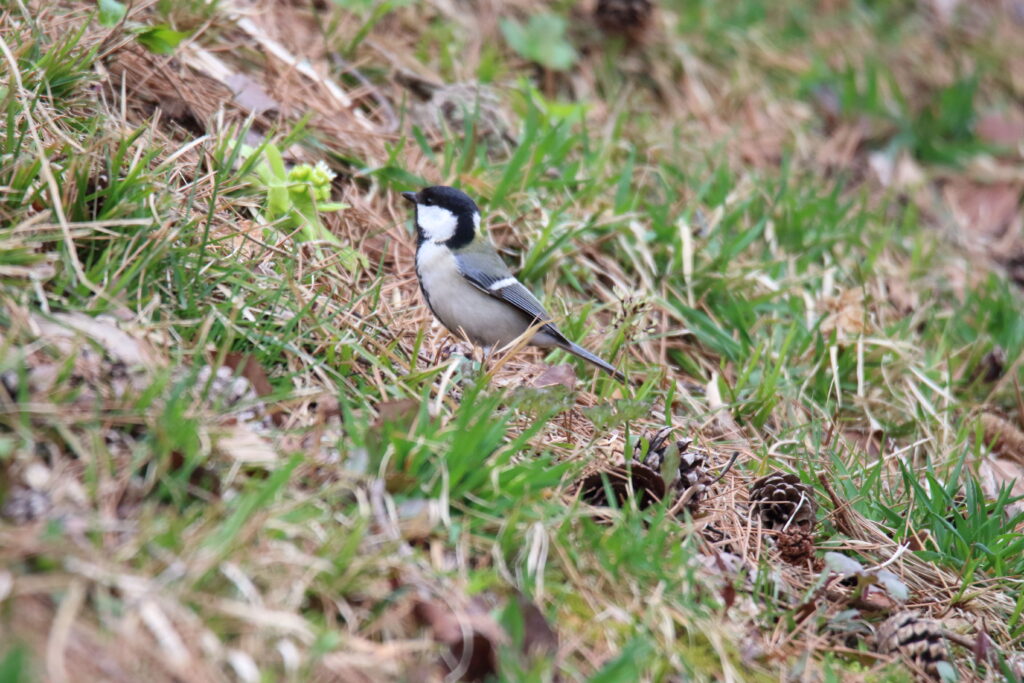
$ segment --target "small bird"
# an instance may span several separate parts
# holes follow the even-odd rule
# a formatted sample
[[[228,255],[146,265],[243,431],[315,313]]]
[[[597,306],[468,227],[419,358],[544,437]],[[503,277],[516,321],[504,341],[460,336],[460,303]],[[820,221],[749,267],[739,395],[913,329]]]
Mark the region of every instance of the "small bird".
[[[620,381],[625,381],[625,376],[613,366],[569,340],[556,326],[539,301],[509,270],[487,237],[480,232],[481,216],[476,203],[462,191],[448,186],[432,186],[417,192],[403,192],[402,196],[415,205],[415,219],[417,234],[416,270],[423,295],[432,312],[448,330],[457,335],[463,334],[476,344],[486,348],[504,346],[535,326],[539,326],[529,343],[541,347],[558,347],[600,368]]]

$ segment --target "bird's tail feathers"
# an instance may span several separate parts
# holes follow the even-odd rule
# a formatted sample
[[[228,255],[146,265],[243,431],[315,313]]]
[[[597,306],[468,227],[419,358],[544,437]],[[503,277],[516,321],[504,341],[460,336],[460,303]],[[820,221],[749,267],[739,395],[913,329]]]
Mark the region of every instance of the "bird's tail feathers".
[[[585,349],[572,342],[567,342],[566,345],[559,344],[560,347],[572,354],[596,366],[611,375],[617,380],[621,382],[625,382],[625,375],[613,366]]]

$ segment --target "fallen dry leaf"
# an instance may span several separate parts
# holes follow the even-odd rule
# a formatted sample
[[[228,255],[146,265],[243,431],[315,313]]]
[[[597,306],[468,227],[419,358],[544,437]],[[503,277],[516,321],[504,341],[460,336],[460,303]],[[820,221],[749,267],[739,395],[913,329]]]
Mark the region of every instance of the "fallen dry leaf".
[[[909,286],[906,279],[897,277],[890,277],[885,280],[885,286],[887,298],[890,303],[897,313],[904,316],[909,315],[918,309],[919,305],[919,296],[917,291]]]
[[[870,612],[887,612],[899,606],[899,602],[893,599],[881,585],[869,584],[864,586],[860,595],[856,597],[848,596],[831,595],[832,598],[863,611]]]
[[[132,336],[118,327],[115,320],[107,316],[92,317],[76,312],[53,314],[52,320],[39,316],[33,316],[32,320],[44,337],[53,340],[74,338],[76,332],[89,338],[102,348],[112,360],[121,362],[130,367],[146,366],[151,367],[156,356],[145,341]],[[63,348],[67,347],[58,343]]]
[[[224,365],[232,369],[236,375],[244,377],[249,381],[257,396],[261,398],[273,393],[273,388],[263,367],[252,355],[235,352],[229,352],[224,359]]]
[[[919,529],[910,533],[905,537],[904,541],[907,545],[909,550],[915,552],[923,551],[929,549],[930,545],[934,546],[930,530],[926,529]]]
[[[225,83],[232,91],[236,104],[242,109],[255,114],[278,111],[280,107],[279,103],[269,95],[262,85],[244,74],[234,73],[227,78]]]
[[[248,428],[241,425],[234,425],[226,428],[215,438],[214,444],[217,451],[235,461],[245,464],[265,464],[277,462],[278,457],[277,453],[271,444]]]
[[[891,153],[883,152],[873,152],[868,159],[868,163],[881,185],[899,190],[908,190],[922,185],[925,180],[925,176],[921,168],[905,150],[895,157]]]
[[[966,239],[986,243],[998,240],[1005,235],[1008,227],[1018,211],[1021,192],[1020,186],[1011,183],[981,184],[964,179],[957,179],[945,185],[943,194],[949,208],[962,234]]]
[[[872,457],[877,457],[881,455],[882,449],[881,439],[883,435],[880,430],[873,431],[866,429],[848,429],[843,431],[842,437],[850,447],[855,449]]]
[[[978,120],[975,126],[975,132],[982,141],[990,144],[1015,149],[1024,142],[1024,116],[1014,112],[1005,113],[990,113],[983,116]]]
[[[995,661],[995,656],[999,651],[996,644],[984,629],[978,631],[973,644],[972,650],[975,660],[978,665],[983,666]]]
[[[524,628],[524,636],[522,647],[524,654],[554,654],[558,648],[558,636],[539,607],[530,600],[528,596],[520,592],[517,596],[517,601],[522,617]]]
[[[868,331],[868,327],[864,305],[864,292],[858,288],[852,288],[844,291],[837,297],[826,297],[822,302],[824,310],[828,312],[820,327],[822,334],[829,337],[834,330],[839,342],[850,341],[862,335]]]
[[[1012,496],[1017,497],[1024,496],[1024,466],[1008,459],[994,456],[988,456],[982,460],[978,467],[979,482],[985,494],[990,498],[996,498],[1002,488],[1010,487]],[[1017,515],[1024,511],[1024,502],[1016,502],[1007,506],[1007,512],[1011,515]]]
[[[443,516],[439,501],[432,499],[414,498],[401,501],[396,507],[398,525],[402,538],[411,542],[416,542],[428,539],[437,528]]]
[[[421,600],[414,606],[414,614],[421,624],[430,628],[435,640],[449,648],[451,658],[445,658],[444,665],[449,670],[449,680],[481,681],[497,672],[497,651],[499,646],[507,642],[506,634],[484,609],[472,603],[462,610],[456,610],[440,600]]]
[[[994,413],[982,413],[978,418],[982,426],[984,443],[992,449],[995,454],[1014,461],[1020,465],[1024,465],[1024,432],[1012,422]]]
[[[559,364],[547,368],[533,381],[533,385],[539,388],[558,385],[564,386],[570,390],[574,389],[577,379],[573,366],[568,364]]]
[[[392,436],[408,433],[419,415],[420,400],[411,398],[380,402],[377,406],[378,417],[371,425],[367,433],[367,446],[372,452],[383,448]]]
[[[418,414],[420,403],[419,399],[411,398],[380,402],[377,407],[379,418],[374,424],[374,427],[382,426],[386,423],[401,422],[401,423],[410,422]]]
[[[317,424],[321,425],[328,421],[329,419],[342,416],[342,414],[339,401],[336,396],[329,394],[324,394],[316,400],[316,404]]]

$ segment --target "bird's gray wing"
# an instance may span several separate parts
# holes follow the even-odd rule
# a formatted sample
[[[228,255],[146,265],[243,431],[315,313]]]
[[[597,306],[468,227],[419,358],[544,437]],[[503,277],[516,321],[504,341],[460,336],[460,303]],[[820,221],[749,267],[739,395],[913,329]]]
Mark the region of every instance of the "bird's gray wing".
[[[455,255],[456,262],[463,277],[484,293],[506,302],[536,321],[549,322],[551,318],[536,297],[521,283],[514,277],[496,253],[470,252]],[[570,343],[554,324],[546,324],[542,329],[565,343]]]

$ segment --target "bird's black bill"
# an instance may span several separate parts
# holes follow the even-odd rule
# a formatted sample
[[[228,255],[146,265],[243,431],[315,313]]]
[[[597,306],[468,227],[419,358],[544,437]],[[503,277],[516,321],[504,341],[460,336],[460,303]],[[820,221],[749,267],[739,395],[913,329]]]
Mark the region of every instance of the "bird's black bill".
[[[412,192],[402,192],[401,195],[407,200],[414,204],[417,202],[417,197],[416,193]]]

